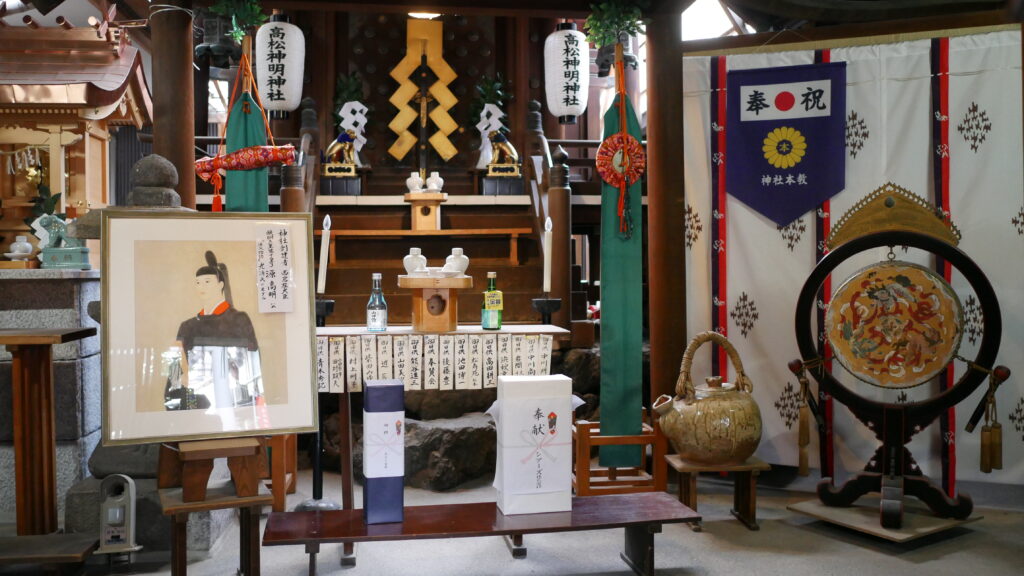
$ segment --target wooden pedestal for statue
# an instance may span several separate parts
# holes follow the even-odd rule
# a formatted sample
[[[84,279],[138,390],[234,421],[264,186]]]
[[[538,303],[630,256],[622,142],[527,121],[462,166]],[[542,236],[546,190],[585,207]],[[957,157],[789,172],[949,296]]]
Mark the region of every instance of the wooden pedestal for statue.
[[[451,332],[457,330],[458,306],[458,290],[473,288],[473,279],[469,276],[463,276],[447,278],[419,277],[400,275],[398,279],[398,287],[412,289],[412,320],[413,330],[420,332]]]
[[[436,192],[418,192],[416,193],[406,193],[403,200],[411,205],[411,230],[441,230],[441,204],[448,200],[448,193]]]

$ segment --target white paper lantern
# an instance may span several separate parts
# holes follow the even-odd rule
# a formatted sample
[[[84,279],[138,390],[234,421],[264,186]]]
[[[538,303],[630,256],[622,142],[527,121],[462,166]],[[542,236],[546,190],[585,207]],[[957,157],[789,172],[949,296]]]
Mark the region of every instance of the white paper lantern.
[[[558,29],[545,39],[544,54],[546,100],[549,111],[559,118],[560,124],[575,124],[577,116],[581,115],[586,109],[589,90],[589,50],[585,35],[576,29],[575,23],[563,23],[558,25]]]
[[[305,53],[305,39],[301,30],[293,24],[286,22],[283,15],[274,15],[271,21],[258,28],[255,41],[256,55],[256,67],[254,71],[261,100],[265,110],[288,112],[297,109],[301,101]]]

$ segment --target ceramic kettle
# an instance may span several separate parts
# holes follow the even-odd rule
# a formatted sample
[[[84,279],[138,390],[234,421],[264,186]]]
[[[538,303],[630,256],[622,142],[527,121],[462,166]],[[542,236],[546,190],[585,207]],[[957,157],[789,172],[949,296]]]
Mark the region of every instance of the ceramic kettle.
[[[762,427],[760,411],[752,395],[752,383],[745,373],[738,353],[726,337],[714,332],[704,332],[696,336],[689,344],[684,354],[679,377],[677,381],[675,399],[663,394],[652,406],[658,413],[660,426],[681,458],[690,462],[709,465],[741,464],[754,453],[761,439]],[[691,376],[693,358],[699,346],[710,341],[717,343],[727,351],[736,372],[736,384],[723,383],[720,377],[708,377],[704,386],[694,387]]]

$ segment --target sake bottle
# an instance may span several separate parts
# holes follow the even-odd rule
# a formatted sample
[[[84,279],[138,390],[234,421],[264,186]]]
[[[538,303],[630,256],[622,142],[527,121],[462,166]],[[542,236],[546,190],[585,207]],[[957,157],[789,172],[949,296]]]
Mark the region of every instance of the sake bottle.
[[[382,277],[381,273],[372,273],[372,291],[366,308],[367,328],[368,331],[383,332],[387,330],[387,305],[382,292],[381,285],[381,281]]]
[[[497,330],[501,328],[502,321],[503,301],[503,294],[496,286],[496,272],[487,272],[488,284],[487,290],[484,293],[481,316],[481,324],[483,329],[490,330]]]

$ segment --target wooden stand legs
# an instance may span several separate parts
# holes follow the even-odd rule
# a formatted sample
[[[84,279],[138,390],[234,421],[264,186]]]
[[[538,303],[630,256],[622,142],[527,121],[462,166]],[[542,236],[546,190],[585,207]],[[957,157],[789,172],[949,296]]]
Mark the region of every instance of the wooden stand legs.
[[[180,513],[172,516],[171,544],[171,572],[173,576],[185,575],[187,572],[187,529],[188,513]]]
[[[242,576],[260,576],[260,539],[259,528],[260,506],[248,506],[239,508],[239,568],[238,573]],[[189,513],[183,512],[172,515],[171,548],[171,576],[187,576],[187,524]]]
[[[734,504],[731,514],[740,521],[750,530],[760,530],[756,518],[756,471],[735,472]]]
[[[260,506],[244,507],[239,509],[240,537],[240,574],[247,576],[259,576],[260,572],[260,545],[261,547],[259,528]]]
[[[522,559],[527,557],[528,548],[523,543],[523,534],[512,534],[514,535],[504,536],[503,538],[511,553],[513,559]]]
[[[661,524],[645,524],[647,525],[629,526],[625,527],[625,545],[624,550],[620,555],[623,561],[637,574],[644,576],[654,576],[654,534],[661,532]]]
[[[55,453],[55,434],[51,353],[51,345],[32,345],[7,346],[12,355],[13,433],[14,437],[17,526],[17,535],[41,535],[56,532],[58,528],[57,519]]]
[[[761,471],[769,470],[771,466],[753,457],[741,464],[727,465],[705,465],[689,463],[681,459],[678,455],[672,454],[665,457],[667,464],[677,471],[679,478],[678,499],[685,505],[695,511],[697,510],[697,479],[700,472],[711,472],[732,473],[734,477],[734,502],[731,514],[751,530],[759,530],[756,517],[756,493],[757,477]],[[690,524],[693,531],[701,531],[701,522]]]

